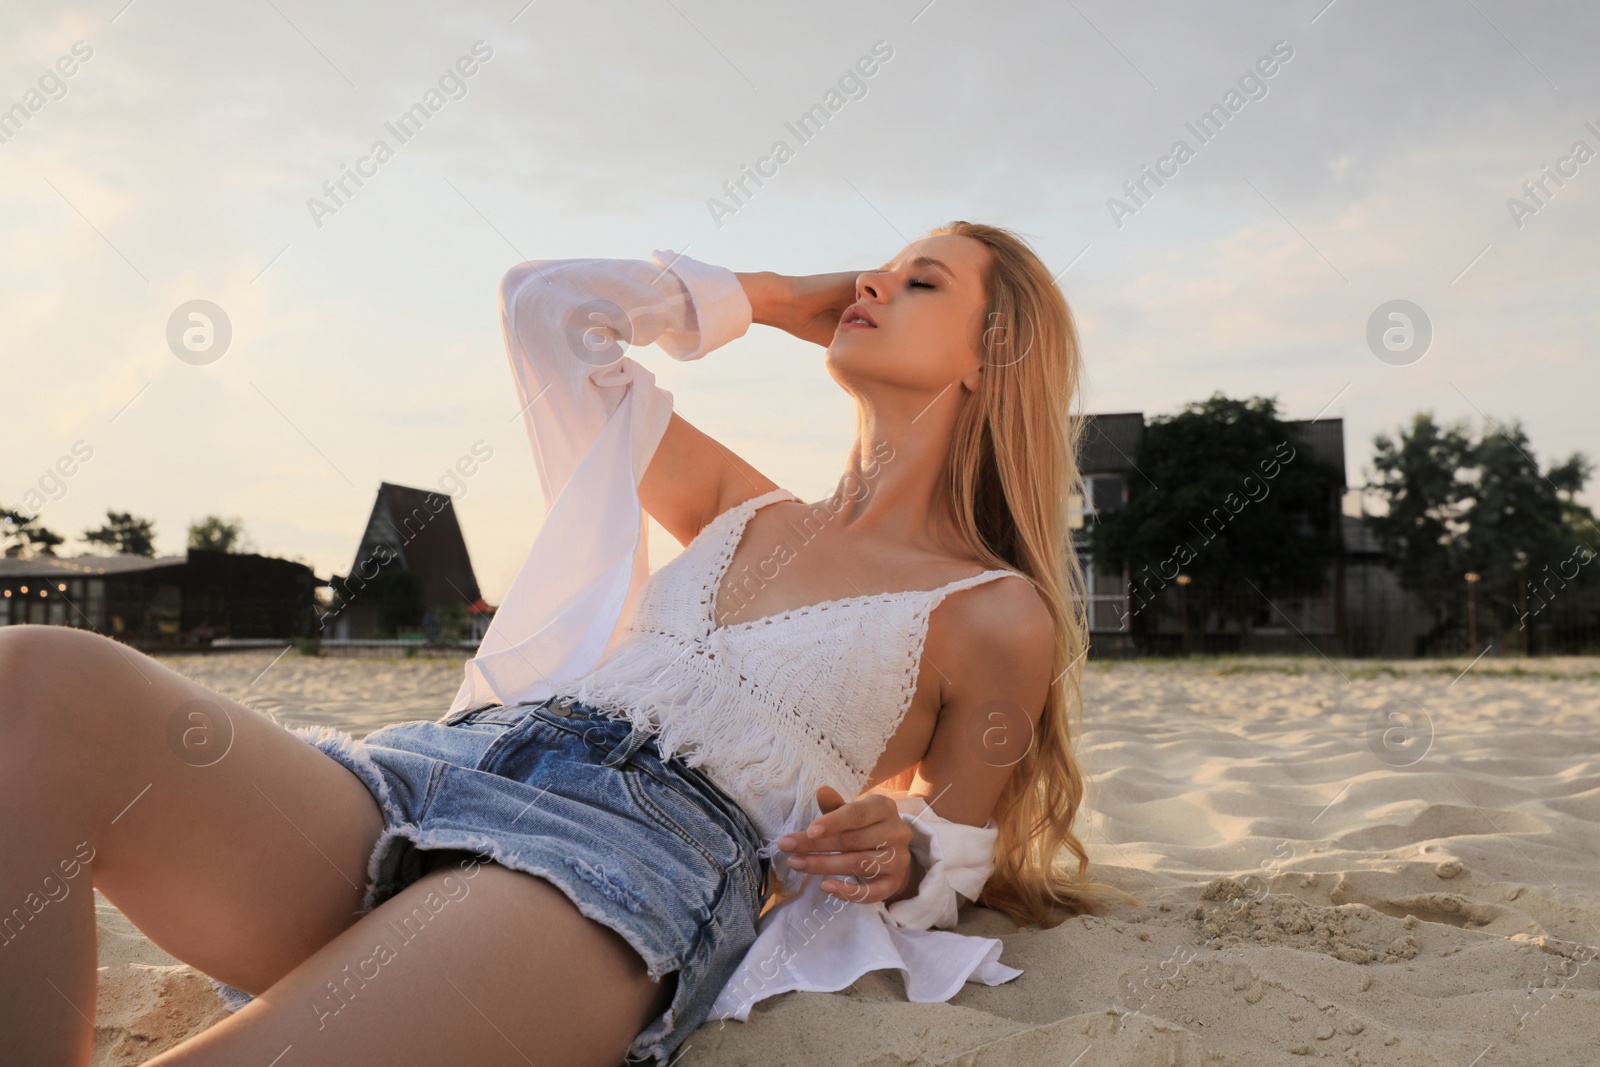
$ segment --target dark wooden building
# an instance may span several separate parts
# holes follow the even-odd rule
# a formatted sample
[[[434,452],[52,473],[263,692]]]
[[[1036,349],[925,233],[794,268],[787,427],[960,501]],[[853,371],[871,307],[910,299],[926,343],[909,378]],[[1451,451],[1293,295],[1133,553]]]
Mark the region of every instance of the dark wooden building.
[[[451,498],[443,493],[382,482],[348,574],[330,578],[331,600],[319,613],[318,631],[326,639],[380,639],[407,636],[480,638],[492,611],[483,601]],[[448,634],[450,618],[457,619],[459,634]]]
[[[0,625],[30,623],[91,629],[141,648],[204,646],[216,638],[254,638],[287,639],[312,634],[314,591],[319,582],[309,567],[293,561],[247,553],[228,553],[190,549],[183,556],[143,557],[134,555],[14,558],[0,559]]]
[[[1343,547],[1328,556],[1322,588],[1313,593],[1262,600],[1259,593],[1245,587],[1236,594],[1250,603],[1250,613],[1198,611],[1194,633],[1184,633],[1177,610],[1165,611],[1145,620],[1144,632],[1136,637],[1130,626],[1130,575],[1097,565],[1090,551],[1090,532],[1097,515],[1120,509],[1129,499],[1129,487],[1143,477],[1133,462],[1146,428],[1142,412],[1089,415],[1079,445],[1079,464],[1087,492],[1073,504],[1071,520],[1074,547],[1084,572],[1091,645],[1099,656],[1119,656],[1147,652],[1176,653],[1186,643],[1195,652],[1306,652],[1309,645],[1327,653],[1345,649],[1347,580]],[[1332,516],[1341,515],[1341,500],[1347,483],[1342,418],[1287,422],[1312,455],[1331,466],[1338,476],[1329,503]],[[1171,586],[1160,594],[1174,603],[1181,594]],[[1335,528],[1341,539],[1350,535],[1347,529]]]

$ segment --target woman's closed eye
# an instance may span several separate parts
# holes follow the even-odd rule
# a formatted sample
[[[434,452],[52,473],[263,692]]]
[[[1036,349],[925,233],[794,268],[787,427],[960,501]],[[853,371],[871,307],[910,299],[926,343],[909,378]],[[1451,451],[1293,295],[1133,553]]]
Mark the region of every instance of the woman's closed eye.
[[[913,288],[920,287],[930,289],[938,288],[931,283],[919,280],[914,280],[909,283],[909,287]]]

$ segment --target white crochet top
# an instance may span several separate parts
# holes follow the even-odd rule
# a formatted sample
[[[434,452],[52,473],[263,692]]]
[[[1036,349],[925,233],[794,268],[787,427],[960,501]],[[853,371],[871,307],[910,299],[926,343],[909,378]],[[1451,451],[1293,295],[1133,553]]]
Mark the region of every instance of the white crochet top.
[[[847,597],[722,626],[714,624],[716,595],[752,514],[766,504],[800,498],[780,487],[742,502],[709,521],[682,553],[656,571],[642,590],[636,612],[617,642],[583,678],[552,685],[555,692],[629,719],[655,733],[662,755],[701,769],[740,805],[767,841],[762,855],[774,856],[778,837],[803,830],[819,813],[815,791],[825,783],[851,799],[868,787],[870,774],[913,701],[931,611],[950,593],[1016,572],[992,569],[936,588]]]
[[[709,522],[678,557],[650,573],[647,522],[636,489],[672,417],[672,397],[626,349],[655,344],[678,362],[695,360],[744,335],[753,311],[733,271],[668,251],[643,260],[577,259],[528,261],[507,270],[500,287],[501,320],[518,408],[533,451],[546,513],[449,709],[536,702],[559,692],[649,725],[663,751],[700,767],[751,815],[772,857],[782,832],[803,828],[816,813],[816,787],[828,783],[849,800],[858,794],[912,701],[930,614],[948,593],[1012,572],[992,570],[933,589],[849,597],[718,628],[713,603],[750,516],[763,505],[794,495],[780,488],[738,504]],[[950,932],[957,919],[956,895],[975,900],[992,868],[997,829],[944,821],[920,797],[895,798],[913,832],[911,850],[925,870],[919,895],[890,904],[856,904],[823,894],[815,876],[796,889],[786,862],[776,858],[770,868],[797,896],[765,913],[756,942],[720,995],[710,1017],[744,1019],[756,1002],[786,990],[839,990],[872,969],[898,969],[914,1002],[948,1001],[968,980],[997,985],[1022,973],[999,962],[1000,940]]]

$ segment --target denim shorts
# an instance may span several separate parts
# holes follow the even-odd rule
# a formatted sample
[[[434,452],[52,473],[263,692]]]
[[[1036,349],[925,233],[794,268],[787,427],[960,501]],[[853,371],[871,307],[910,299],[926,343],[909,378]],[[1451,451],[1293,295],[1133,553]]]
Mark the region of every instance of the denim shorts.
[[[458,849],[545,879],[564,893],[582,914],[616,931],[641,955],[654,981],[676,972],[677,984],[669,1007],[636,1036],[628,1051],[628,1063],[665,1063],[705,1017],[753,941],[771,863],[760,856],[761,837],[743,810],[702,772],[661,756],[653,735],[581,702],[557,697],[531,704],[491,704],[448,714],[438,722],[416,721],[385,726],[360,741],[323,725],[292,730],[354,772],[376,796],[385,826],[370,858],[364,912],[422,877],[425,850]],[[243,1006],[249,995],[214,982],[229,1009]]]

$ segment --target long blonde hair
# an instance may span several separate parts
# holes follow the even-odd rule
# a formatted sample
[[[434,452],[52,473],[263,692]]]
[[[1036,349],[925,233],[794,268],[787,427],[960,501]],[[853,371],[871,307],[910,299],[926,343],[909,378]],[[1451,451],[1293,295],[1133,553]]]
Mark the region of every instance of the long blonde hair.
[[[1084,491],[1076,457],[1083,421],[1080,410],[1081,361],[1075,319],[1051,275],[1022,237],[1002,227],[956,220],[930,232],[929,236],[958,235],[981,241],[993,254],[983,280],[986,296],[981,333],[985,364],[980,385],[958,415],[935,504],[953,514],[960,538],[988,567],[1014,570],[1034,582],[1055,624],[1052,681],[1034,736],[998,799],[992,816],[999,829],[994,868],[977,902],[1005,913],[1021,925],[1050,927],[1075,914],[1102,914],[1112,900],[1140,903],[1120,889],[1088,880],[1088,853],[1072,828],[1083,798],[1085,778],[1073,753],[1072,713],[1082,722],[1082,680],[1088,635],[1083,580],[1067,524],[1071,497]],[[879,784],[890,791],[908,791],[916,780],[917,765]],[[773,879],[762,914],[795,895]],[[1063,849],[1077,862],[1061,863]]]
[[[993,255],[986,273],[982,341],[985,363],[981,384],[958,415],[940,489],[964,542],[974,548],[986,566],[1016,570],[1033,582],[1054,620],[1056,637],[1048,696],[1029,748],[1015,766],[992,814],[999,829],[995,868],[977,902],[1004,912],[1023,925],[1051,926],[1074,914],[1104,912],[1111,898],[1133,901],[1125,892],[1088,880],[1088,854],[1072,827],[1084,794],[1084,777],[1073,754],[1073,711],[1081,727],[1083,674],[1088,636],[1082,573],[1070,539],[1069,496],[1083,492],[1076,449],[1082,426],[1080,386],[1082,366],[1076,325],[1069,306],[1047,269],[1023,238],[1001,227],[955,220],[929,235],[961,235],[982,242]],[[1076,859],[1075,866],[1060,862],[1063,849]]]

